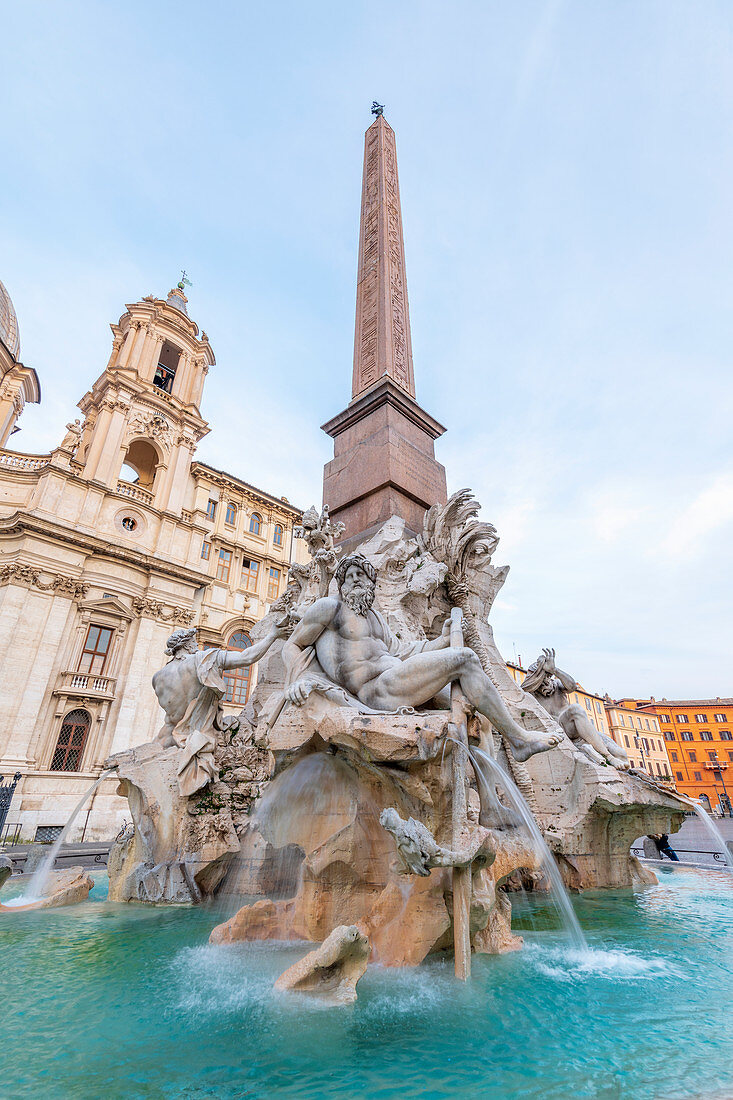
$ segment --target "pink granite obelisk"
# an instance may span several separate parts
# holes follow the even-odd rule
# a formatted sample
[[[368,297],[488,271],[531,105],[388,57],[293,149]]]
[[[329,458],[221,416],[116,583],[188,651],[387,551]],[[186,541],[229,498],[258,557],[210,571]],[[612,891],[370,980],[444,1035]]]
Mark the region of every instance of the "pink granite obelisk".
[[[366,132],[364,158],[358,269],[352,399],[347,408],[322,426],[334,440],[334,457],[324,468],[324,501],[329,507],[331,518],[345,522],[344,540],[351,540],[377,528],[394,513],[404,518],[409,533],[422,531],[424,512],[433,504],[447,500],[445,469],[434,457],[434,442],[446,429],[416,403],[400,200],[394,132],[380,113]]]

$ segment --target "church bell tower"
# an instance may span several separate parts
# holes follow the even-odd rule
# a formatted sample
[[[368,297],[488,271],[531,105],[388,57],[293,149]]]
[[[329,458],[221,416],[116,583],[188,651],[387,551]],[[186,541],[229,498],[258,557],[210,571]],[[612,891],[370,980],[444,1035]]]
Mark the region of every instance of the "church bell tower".
[[[210,430],[199,409],[205,377],[215,360],[208,338],[188,316],[183,280],[162,300],[151,295],[129,306],[117,325],[111,325],[113,336],[112,351],[105,371],[78,404],[85,417],[74,464],[81,477],[104,488],[174,516],[180,516],[187,486],[192,455],[200,439]]]

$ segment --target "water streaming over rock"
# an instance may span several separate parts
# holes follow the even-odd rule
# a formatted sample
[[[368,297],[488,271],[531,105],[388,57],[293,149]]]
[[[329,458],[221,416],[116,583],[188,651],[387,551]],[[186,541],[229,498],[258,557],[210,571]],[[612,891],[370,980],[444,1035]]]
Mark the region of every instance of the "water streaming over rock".
[[[718,847],[723,855],[725,863],[729,868],[733,868],[733,858],[727,846],[725,839],[709,814],[703,808],[700,804],[691,800],[691,804],[715,846]]]
[[[574,911],[555,860],[525,800],[513,781],[496,761],[486,753],[476,748],[470,748],[469,753],[478,779],[489,792],[494,784],[489,783],[488,775],[498,782],[512,806],[521,818],[541,856],[543,869],[552,884],[553,897],[562,918],[565,931],[573,947],[582,952],[587,952],[588,948],[586,940]]]
[[[83,807],[101,783],[115,769],[108,769],[102,773],[92,786],[86,791],[76,806],[48,853],[40,863],[30,880],[22,898],[24,905],[43,897],[50,873],[53,869],[55,861],[72,825]]]

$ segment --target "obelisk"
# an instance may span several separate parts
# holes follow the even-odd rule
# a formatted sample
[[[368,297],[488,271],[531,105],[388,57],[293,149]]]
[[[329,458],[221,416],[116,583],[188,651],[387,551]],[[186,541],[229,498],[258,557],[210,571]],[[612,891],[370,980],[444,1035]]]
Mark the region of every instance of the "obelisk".
[[[344,542],[373,531],[394,514],[402,517],[410,534],[421,532],[426,509],[447,499],[445,469],[434,456],[434,441],[446,430],[417,403],[415,392],[395,135],[375,104],[377,116],[365,136],[358,265],[352,399],[346,409],[322,426],[334,441],[334,457],[324,468],[324,503],[329,506],[331,518],[345,522]]]

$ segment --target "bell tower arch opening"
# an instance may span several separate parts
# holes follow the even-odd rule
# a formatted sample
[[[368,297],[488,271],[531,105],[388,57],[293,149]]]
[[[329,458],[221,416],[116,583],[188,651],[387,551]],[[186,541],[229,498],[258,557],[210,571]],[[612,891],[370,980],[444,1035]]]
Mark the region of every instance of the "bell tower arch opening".
[[[118,479],[138,486],[149,492],[153,492],[156,474],[160,463],[160,457],[156,449],[151,442],[145,439],[135,439],[129,446],[125,454]]]
[[[162,346],[153,378],[153,385],[171,395],[182,351],[169,341],[165,340]]]

